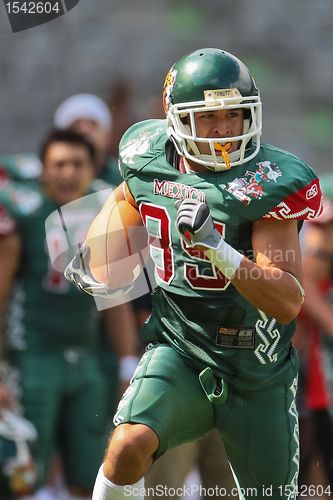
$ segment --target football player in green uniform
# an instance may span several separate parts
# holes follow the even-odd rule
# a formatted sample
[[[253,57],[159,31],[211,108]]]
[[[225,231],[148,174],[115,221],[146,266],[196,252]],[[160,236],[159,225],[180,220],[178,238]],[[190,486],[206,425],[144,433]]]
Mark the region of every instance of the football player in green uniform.
[[[120,144],[120,162],[127,200],[137,207],[146,228],[158,286],[152,294],[153,312],[141,331],[148,345],[128,389],[123,396],[114,419],[116,426],[95,483],[93,500],[107,500],[144,496],[143,476],[152,463],[168,449],[185,442],[197,439],[215,427],[220,431],[238,485],[240,498],[296,498],[299,454],[297,413],[295,403],[297,385],[298,357],[291,344],[296,318],[303,300],[298,232],[303,220],[315,218],[321,211],[322,199],[318,178],[309,166],[292,154],[260,142],[262,123],[259,91],[247,68],[238,58],[220,49],[201,49],[181,58],[170,70],[166,78],[163,95],[167,120],[150,120],[136,124],[125,133]],[[101,276],[98,268],[89,268],[88,258],[85,266],[88,292],[100,289]],[[78,278],[75,259],[65,273],[74,281]],[[96,243],[88,237],[93,231],[88,232],[87,247],[93,256]],[[107,219],[110,204],[106,203],[98,217]],[[107,292],[112,293],[112,275],[109,282]],[[85,287],[81,268],[80,286]]]
[[[5,334],[5,348],[7,359],[19,370],[22,395],[20,403],[25,417],[34,422],[39,437],[32,445],[33,457],[38,468],[38,485],[42,485],[46,479],[51,456],[56,449],[62,457],[65,483],[70,491],[68,498],[86,498],[91,496],[97,467],[102,459],[109,412],[108,403],[110,390],[100,368],[98,353],[98,321],[95,302],[69,285],[63,275],[71,247],[65,236],[75,234],[76,241],[83,241],[88,226],[102,204],[94,206],[98,196],[89,197],[95,202],[84,206],[76,202],[67,210],[61,206],[92,192],[95,173],[95,154],[93,146],[81,135],[71,131],[56,131],[46,138],[41,154],[43,166],[41,181],[25,184],[4,178],[0,198],[0,271],[1,277],[0,296],[1,318],[7,317],[1,324]],[[127,348],[136,333],[128,323],[127,308],[114,308],[105,320],[122,324],[122,349]],[[11,398],[0,380],[0,406],[10,406]],[[45,241],[45,220],[55,216],[59,224],[50,225]],[[48,250],[57,256],[56,269],[51,265]],[[115,385],[116,380],[109,380],[110,386]]]
[[[97,178],[116,186],[122,182],[118,167],[117,157],[110,156],[107,162],[110,138],[119,135],[119,127],[129,117],[121,115],[121,108],[117,102],[117,114],[115,123],[105,102],[97,96],[90,94],[76,94],[69,97],[62,102],[54,113],[54,123],[57,128],[67,128],[83,134],[93,143],[98,153]],[[145,478],[146,487],[153,488],[162,484],[169,488],[181,488],[188,474],[195,464],[198,463],[201,481],[203,485],[219,485],[230,491],[234,483],[223,445],[216,430],[214,430],[202,439],[173,449],[164,455],[162,460],[157,460]],[[110,381],[115,379],[114,372],[118,365],[114,354],[108,347],[109,341],[106,337],[106,330],[102,328],[100,353],[102,364]],[[150,294],[141,295],[131,303],[139,326],[141,326],[149,315],[151,307],[151,299]],[[125,356],[120,358],[120,374],[126,368],[125,374],[131,372],[131,366],[138,362],[134,357]],[[116,385],[113,401],[116,403],[120,393]],[[123,340],[123,327],[114,329],[119,332]],[[113,415],[117,404],[111,406],[110,414]],[[124,377],[126,382],[121,384],[125,391],[125,385],[131,377]],[[169,498],[176,500],[182,495],[169,497],[165,496],[165,500]],[[8,159],[6,165],[11,166],[14,162],[9,165]],[[129,308],[131,304],[123,304]],[[156,497],[151,496],[151,500]]]

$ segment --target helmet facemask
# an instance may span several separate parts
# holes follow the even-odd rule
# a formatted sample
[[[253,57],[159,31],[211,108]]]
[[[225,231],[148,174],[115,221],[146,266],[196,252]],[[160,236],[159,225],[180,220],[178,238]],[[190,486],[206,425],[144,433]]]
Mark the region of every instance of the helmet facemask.
[[[205,91],[205,100],[175,104],[171,104],[167,112],[167,123],[168,135],[172,139],[179,154],[214,171],[222,171],[249,161],[256,156],[259,150],[262,125],[261,103],[259,95],[242,97],[237,88],[222,90]],[[206,111],[226,110],[239,109],[244,110],[243,126],[242,135],[231,137],[199,137],[196,132],[195,113]],[[209,144],[211,154],[201,154],[197,144]],[[229,154],[228,150],[233,142],[240,142],[239,148]],[[253,139],[256,147],[250,151]],[[222,95],[228,95],[233,97],[219,97]],[[222,151],[219,156],[218,151]]]

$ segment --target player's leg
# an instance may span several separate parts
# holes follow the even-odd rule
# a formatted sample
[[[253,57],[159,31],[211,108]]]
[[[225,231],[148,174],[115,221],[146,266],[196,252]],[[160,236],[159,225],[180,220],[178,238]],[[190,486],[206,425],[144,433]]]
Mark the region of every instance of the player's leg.
[[[149,500],[156,500],[162,496],[161,494],[163,491],[163,500],[176,500],[182,497],[185,481],[193,466],[197,463],[198,457],[198,445],[199,441],[187,443],[175,448],[170,449],[154,463],[148,472],[145,477],[145,487],[149,495]]]
[[[177,352],[166,344],[157,344],[145,352],[140,362],[130,385],[120,402],[114,421],[117,426],[111,438],[105,458],[104,466],[100,471],[95,486],[93,500],[121,498],[120,486],[123,485],[123,496],[129,496],[127,491],[124,495],[124,488],[131,484],[135,486],[136,494],[142,485],[141,479],[152,463],[168,449],[199,438],[213,427],[213,409],[202,389],[196,372],[187,366]]]
[[[235,482],[230,467],[223,442],[217,429],[213,429],[208,435],[198,441],[199,448],[198,461],[200,476],[202,481],[203,491],[206,492],[205,498],[213,500],[216,498],[221,499],[226,498],[230,498],[232,489],[236,487]]]
[[[228,398],[225,404],[220,407],[217,418],[218,426],[224,441],[227,453],[243,494],[240,498],[250,499],[254,497],[263,498],[292,500],[296,498],[299,461],[298,419],[295,401],[296,385],[296,379],[288,384],[266,390],[249,392],[235,390],[230,384]]]
[[[20,374],[21,394],[21,401],[23,415],[35,425],[37,432],[37,438],[31,445],[31,449],[34,461],[36,463],[38,475],[37,482],[38,487],[47,483],[48,471],[54,451],[57,421],[59,411],[63,381],[63,369],[61,353],[27,353],[23,352],[13,355],[14,364],[18,369]]]
[[[73,497],[91,498],[96,472],[101,462],[105,448],[105,441],[107,434],[107,426],[109,417],[107,391],[107,384],[102,374],[97,357],[89,353],[81,353],[76,363],[67,363],[67,378],[73,382],[68,385],[68,393],[64,400],[59,431],[59,443],[62,457],[65,482],[68,490]]]

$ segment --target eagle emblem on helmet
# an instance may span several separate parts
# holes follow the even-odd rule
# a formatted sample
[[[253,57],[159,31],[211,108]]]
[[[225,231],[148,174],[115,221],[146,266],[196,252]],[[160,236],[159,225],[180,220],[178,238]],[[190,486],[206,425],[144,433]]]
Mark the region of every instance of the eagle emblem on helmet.
[[[166,114],[172,104],[172,100],[171,96],[173,87],[175,83],[177,72],[178,71],[171,68],[168,73],[165,80],[163,91],[163,104]]]

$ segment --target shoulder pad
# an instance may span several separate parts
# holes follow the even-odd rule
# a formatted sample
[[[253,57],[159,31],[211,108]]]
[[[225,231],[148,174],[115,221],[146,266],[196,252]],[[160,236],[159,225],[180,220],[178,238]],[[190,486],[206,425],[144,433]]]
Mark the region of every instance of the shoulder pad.
[[[242,202],[243,206],[247,210],[243,213],[247,219],[254,221],[264,218],[306,220],[316,218],[322,211],[322,195],[318,178],[311,167],[292,154],[268,145],[262,145],[256,158],[244,166],[240,175],[227,184],[227,190]]]
[[[272,199],[274,206],[265,214],[264,218],[304,220],[311,220],[317,218],[322,211],[323,199],[318,177],[312,168],[307,164],[294,155],[272,147],[272,153],[274,149],[277,154],[276,164],[280,170],[281,174],[281,181],[277,179],[276,186],[272,185]]]
[[[119,166],[123,179],[126,180],[139,170],[156,158],[158,156],[165,153],[165,144],[167,140],[166,124],[166,120],[147,120],[136,124],[127,130],[120,142],[119,149]]]

